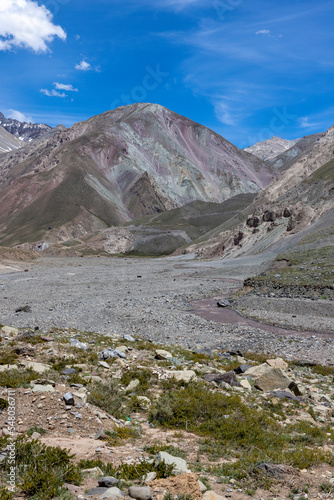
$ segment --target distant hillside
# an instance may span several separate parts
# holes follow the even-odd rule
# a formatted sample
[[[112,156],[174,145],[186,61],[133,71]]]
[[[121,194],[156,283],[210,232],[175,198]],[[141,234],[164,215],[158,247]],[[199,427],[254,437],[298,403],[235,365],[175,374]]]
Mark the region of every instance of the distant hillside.
[[[255,145],[245,148],[245,152],[246,151],[252,154],[265,161],[269,161],[275,158],[280,154],[284,152],[294,146],[300,139],[291,140],[287,140],[275,136],[268,140],[263,141],[255,144]]]
[[[0,126],[1,126],[10,133],[16,138],[26,143],[28,143],[38,138],[46,133],[53,128],[45,124],[36,124],[21,122],[15,119],[7,118],[0,112]]]
[[[54,129],[30,145],[0,160],[0,244],[10,246],[26,243],[45,245],[79,238],[152,214],[158,214],[194,201],[220,203],[237,194],[260,191],[274,178],[273,173],[264,162],[250,154],[240,150],[212,131],[159,105],[147,104],[136,104],[111,111],[76,124],[69,129]]]

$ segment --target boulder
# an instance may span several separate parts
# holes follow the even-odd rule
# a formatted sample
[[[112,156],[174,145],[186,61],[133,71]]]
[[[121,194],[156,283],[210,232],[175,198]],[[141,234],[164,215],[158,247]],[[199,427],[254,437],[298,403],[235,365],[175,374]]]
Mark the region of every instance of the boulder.
[[[101,498],[111,498],[113,499],[118,498],[122,498],[124,497],[124,493],[117,487],[110,487],[112,488],[108,488],[101,496]]]
[[[170,455],[169,453],[160,451],[156,456],[155,459],[155,464],[156,466],[160,464],[163,460],[167,465],[173,465],[173,473],[177,475],[179,474],[186,473],[190,472],[188,468],[188,464],[187,463],[184,459]]]
[[[128,384],[128,385],[125,390],[128,392],[132,392],[134,390],[140,385],[140,381],[137,379],[133,380]]]
[[[74,403],[74,398],[71,392],[67,392],[67,393],[63,395],[63,399],[67,407],[68,406],[74,406],[75,402]]]
[[[113,487],[119,483],[119,480],[111,476],[105,476],[107,477],[103,477],[98,480],[98,483],[100,487],[105,487],[109,488]]]
[[[271,359],[267,360],[266,362],[270,367],[275,368],[279,368],[285,371],[288,369],[289,365],[283,359],[278,357],[279,358]]]
[[[292,382],[282,369],[278,368],[271,368],[255,380],[254,386],[258,389],[264,392],[271,391],[278,388],[283,389],[287,388],[290,384]]]
[[[126,358],[126,354],[122,352],[111,348],[109,347],[105,349],[100,353],[99,354],[99,360],[105,360],[113,358],[121,358],[125,359]]]
[[[209,374],[205,374],[203,378],[207,381],[210,382],[222,383],[223,382],[231,386],[236,387],[241,387],[241,385],[236,376],[235,372],[233,370],[222,374],[221,373]]]
[[[35,362],[24,360],[23,360],[19,363],[23,366],[27,368],[30,368],[36,372],[41,374],[51,369],[51,366],[46,364]]]
[[[0,365],[0,372],[4,372],[10,370],[18,369],[18,366],[16,365]]]
[[[15,328],[8,326],[3,326],[2,328],[2,332],[6,335],[10,336],[11,335],[17,335],[19,334],[19,330],[16,328]]]
[[[48,392],[55,392],[55,388],[51,385],[33,384],[32,391],[33,393]]]
[[[159,349],[158,349],[155,351],[156,355],[156,359],[161,360],[169,360],[173,357],[171,353],[165,350]]]
[[[174,370],[176,371],[171,371],[169,374],[170,377],[174,377],[177,381],[183,381],[187,383],[191,381],[191,380],[195,380],[197,379],[196,374],[193,370],[178,370],[180,371]]]
[[[267,363],[263,363],[263,364],[249,368],[244,372],[246,375],[251,377],[252,378],[257,378],[269,371],[271,370],[271,368]]]
[[[151,488],[147,486],[143,487],[139,486],[131,486],[129,489],[129,496],[132,498],[139,500],[150,500],[152,496]]]
[[[251,390],[252,388],[251,384],[250,383],[247,379],[242,379],[240,380],[239,381],[241,386],[245,389]]]
[[[234,372],[237,374],[241,374],[245,373],[248,369],[252,368],[254,366],[247,364],[242,364],[234,369]]]

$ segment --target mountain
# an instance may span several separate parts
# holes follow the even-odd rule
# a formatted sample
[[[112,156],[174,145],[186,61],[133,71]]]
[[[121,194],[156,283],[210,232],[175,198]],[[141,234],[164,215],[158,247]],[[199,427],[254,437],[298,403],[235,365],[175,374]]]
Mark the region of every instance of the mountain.
[[[188,248],[186,252],[195,252],[205,256],[219,255],[223,257],[243,255],[254,255],[268,252],[274,257],[282,252],[291,251],[307,237],[311,239],[314,249],[321,247],[325,244],[334,246],[334,195],[334,125],[314,141],[312,146],[308,147],[305,152],[296,157],[289,168],[281,172],[256,198],[250,205],[236,216],[202,237]]]
[[[180,207],[195,200],[220,203],[237,194],[260,191],[273,179],[274,174],[263,161],[246,152],[240,150],[212,131],[159,105],[141,103],[119,108],[76,124],[70,128],[54,130],[16,152],[0,160],[0,244],[9,246],[35,242],[41,245],[80,238],[99,231],[131,221],[136,218]]]
[[[268,140],[263,141],[255,144],[255,145],[245,148],[245,152],[246,151],[252,154],[265,161],[271,160],[292,147],[300,140],[298,139],[292,140],[288,140],[280,138],[275,136]]]
[[[0,155],[17,149],[21,147],[21,142],[15,137],[2,127],[0,125]]]
[[[0,126],[2,127],[10,133],[16,138],[24,142],[28,143],[38,138],[53,128],[45,124],[36,124],[21,122],[15,119],[6,118],[0,111]]]
[[[296,158],[303,154],[305,154],[309,152],[317,141],[321,139],[325,134],[325,132],[306,136],[299,140],[291,147],[277,156],[273,158],[268,160],[271,165],[276,169],[285,170],[289,168],[294,162]]]

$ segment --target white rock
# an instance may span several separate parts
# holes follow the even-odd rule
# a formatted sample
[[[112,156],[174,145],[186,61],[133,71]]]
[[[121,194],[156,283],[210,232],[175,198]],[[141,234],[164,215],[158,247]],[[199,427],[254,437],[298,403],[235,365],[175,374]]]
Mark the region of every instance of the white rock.
[[[119,488],[115,487],[112,487],[108,489],[101,495],[101,498],[123,498],[124,494],[123,493]]]
[[[167,360],[172,358],[173,357],[171,353],[165,350],[158,349],[154,352],[156,353],[156,358],[160,360]]]
[[[19,334],[19,330],[16,328],[8,326],[3,326],[2,328],[2,332],[6,335],[17,335]]]
[[[266,362],[270,367],[275,368],[279,368],[285,371],[288,369],[288,363],[286,363],[283,359],[278,357],[279,358],[271,359],[267,360]]]
[[[186,370],[178,371],[177,370],[169,372],[169,377],[176,377],[174,378],[178,381],[190,382],[190,380],[197,380],[196,373],[192,370]]]
[[[32,392],[34,393],[47,392],[55,392],[55,388],[51,385],[48,385],[34,384],[32,388]]]
[[[46,364],[35,362],[24,360],[23,359],[20,363],[20,365],[24,366],[24,367],[33,369],[36,372],[41,374],[51,369],[51,366]]]
[[[173,465],[173,473],[178,474],[187,473],[192,472],[188,469],[188,465],[187,463],[184,459],[177,457],[175,457],[166,452],[161,451],[156,455],[155,460],[155,465],[157,466],[160,462],[165,461],[166,465]]]
[[[128,384],[128,385],[125,390],[130,392],[137,388],[140,383],[141,382],[137,379],[133,380]]]
[[[239,381],[243,388],[248,389],[248,390],[252,389],[252,387],[250,383],[247,379],[239,379]]]

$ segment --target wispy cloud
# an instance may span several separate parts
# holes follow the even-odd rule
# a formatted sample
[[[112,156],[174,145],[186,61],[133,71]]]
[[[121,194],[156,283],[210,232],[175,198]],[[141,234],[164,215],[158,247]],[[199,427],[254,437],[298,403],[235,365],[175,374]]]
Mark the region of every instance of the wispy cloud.
[[[44,5],[40,5],[36,2],[31,0],[1,0],[0,7],[0,51],[12,50],[18,48],[30,49],[37,53],[49,51],[48,44],[53,41],[56,36],[65,41],[67,35],[62,27],[52,24],[53,17],[50,11]]]
[[[257,35],[270,35],[271,31],[270,33],[270,30],[260,30],[255,33]]]
[[[64,84],[56,82],[53,84],[57,90],[61,90],[68,91],[78,92],[78,89],[73,87],[71,84]]]
[[[91,65],[87,61],[83,60],[80,63],[75,65],[75,69],[83,71],[89,71],[93,69]]]
[[[8,118],[14,119],[19,121],[21,122],[32,123],[33,121],[32,117],[28,116],[21,112],[17,110],[11,109],[9,109],[7,114]]]
[[[45,95],[49,97],[58,97],[63,98],[67,97],[67,93],[66,95],[63,91],[62,93],[57,91],[58,90],[50,89],[52,90],[45,89],[41,89],[40,92]]]

